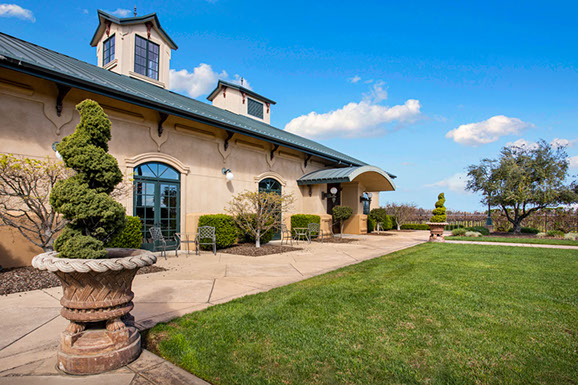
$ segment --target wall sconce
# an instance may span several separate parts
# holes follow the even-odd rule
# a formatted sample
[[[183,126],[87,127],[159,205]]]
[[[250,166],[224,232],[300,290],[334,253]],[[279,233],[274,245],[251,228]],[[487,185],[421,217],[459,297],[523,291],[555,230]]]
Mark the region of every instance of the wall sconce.
[[[62,160],[62,156],[60,154],[57,150],[57,145],[61,142],[55,142],[52,144],[52,148],[55,153],[56,157],[60,160]]]
[[[234,175],[231,170],[232,169],[222,168],[222,174],[226,176],[227,181],[232,181],[234,179]]]
[[[310,198],[312,195],[312,187],[310,184],[308,187],[308,192]]]
[[[370,192],[368,193],[363,193],[361,197],[360,195],[360,203],[367,202],[365,201],[371,202],[373,194]]]
[[[322,192],[322,199],[332,199],[333,203],[335,203],[337,197],[337,193],[340,191],[335,187],[332,187],[329,193],[326,192]]]

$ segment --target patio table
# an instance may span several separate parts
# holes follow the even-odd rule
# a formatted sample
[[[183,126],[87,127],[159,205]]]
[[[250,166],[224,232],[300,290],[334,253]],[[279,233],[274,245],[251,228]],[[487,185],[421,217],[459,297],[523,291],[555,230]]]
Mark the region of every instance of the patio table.
[[[303,240],[307,240],[309,242],[310,242],[309,235],[309,229],[307,228],[293,228],[293,229],[295,232],[295,240],[298,242],[301,238],[303,236],[306,238]]]

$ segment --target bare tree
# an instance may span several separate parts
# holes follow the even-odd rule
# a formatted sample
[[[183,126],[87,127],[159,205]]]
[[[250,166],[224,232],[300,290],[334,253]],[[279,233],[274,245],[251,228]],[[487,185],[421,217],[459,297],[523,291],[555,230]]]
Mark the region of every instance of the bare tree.
[[[388,215],[392,215],[396,218],[397,230],[400,230],[402,225],[407,223],[415,214],[418,209],[416,204],[412,202],[408,203],[395,203],[391,202],[386,205],[385,209]]]
[[[259,248],[262,236],[272,229],[280,226],[279,220],[281,213],[286,212],[294,202],[294,198],[292,194],[278,194],[274,192],[256,192],[246,191],[234,196],[226,210],[233,217],[239,228],[254,238],[256,247]]]
[[[64,228],[66,221],[54,211],[49,203],[49,195],[56,182],[66,178],[71,172],[61,162],[48,159],[42,160],[19,157],[9,154],[0,156],[0,225],[10,226],[16,229],[28,240],[45,251],[53,250],[54,235]]]

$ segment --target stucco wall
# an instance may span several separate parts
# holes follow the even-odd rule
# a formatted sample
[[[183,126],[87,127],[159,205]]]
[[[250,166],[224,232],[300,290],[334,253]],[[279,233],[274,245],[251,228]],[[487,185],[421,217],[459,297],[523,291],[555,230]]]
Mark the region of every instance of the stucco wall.
[[[263,119],[260,119],[254,116],[248,114],[248,102],[247,100],[250,96],[246,95],[244,103],[241,91],[227,86],[224,93],[222,89],[212,100],[213,105],[226,110],[239,114],[270,124],[271,105],[269,109],[268,109],[265,102],[253,97],[251,98],[260,102],[263,103]]]
[[[236,134],[230,139],[228,150],[224,149],[225,132],[218,128],[171,116],[163,124],[164,131],[159,138],[157,131],[158,112],[73,88],[67,95],[63,104],[62,116],[58,117],[55,108],[57,89],[54,83],[0,68],[0,113],[3,118],[0,122],[0,153],[9,153],[32,157],[56,157],[51,145],[72,133],[80,118],[74,106],[88,97],[102,104],[112,123],[112,138],[109,151],[117,158],[120,167],[127,176],[131,175],[136,165],[150,161],[161,161],[174,167],[181,172],[181,201],[180,224],[181,231],[193,231],[187,224],[187,214],[204,213],[221,213],[233,194],[248,190],[257,190],[259,180],[270,177],[280,180],[284,192],[294,194],[296,200],[291,213],[326,214],[325,200],[321,200],[321,192],[326,189],[326,185],[312,186],[310,197],[308,187],[298,187],[296,180],[304,174],[325,167],[321,159],[314,158],[304,167],[305,154],[283,147],[276,150],[271,160],[272,144]],[[27,242],[13,232],[7,237],[4,229],[0,236],[0,266],[26,265],[39,250],[26,246]],[[129,195],[121,201],[126,206],[128,214],[133,215],[133,197]],[[228,183],[221,171],[223,167],[231,169],[236,177]]]

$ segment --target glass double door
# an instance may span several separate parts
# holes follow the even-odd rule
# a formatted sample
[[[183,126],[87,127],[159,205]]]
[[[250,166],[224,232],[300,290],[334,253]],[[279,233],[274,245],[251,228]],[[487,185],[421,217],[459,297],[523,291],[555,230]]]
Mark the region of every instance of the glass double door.
[[[280,183],[276,180],[271,178],[267,178],[259,182],[259,192],[274,193],[281,195],[282,191],[282,187]],[[281,239],[281,229],[279,225],[276,229],[272,239],[277,240]],[[277,215],[278,217],[278,224],[282,223],[282,214],[280,210]]]
[[[169,248],[177,247],[177,243],[174,236],[180,230],[180,183],[179,179],[180,175],[173,169],[166,165],[158,163],[149,163],[135,168],[135,176],[134,215],[139,217],[142,222],[142,228],[143,242],[141,247],[148,250],[154,249],[154,243],[149,230],[153,227],[160,227],[160,228]]]

